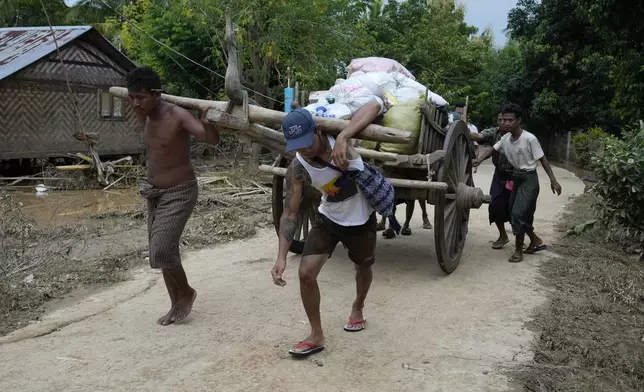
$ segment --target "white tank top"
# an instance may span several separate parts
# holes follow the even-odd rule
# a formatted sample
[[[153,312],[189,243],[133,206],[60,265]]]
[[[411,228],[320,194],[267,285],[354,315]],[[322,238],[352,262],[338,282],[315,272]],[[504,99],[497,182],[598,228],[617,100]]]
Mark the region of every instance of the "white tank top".
[[[322,200],[318,210],[322,214],[337,224],[344,226],[357,226],[365,224],[374,210],[370,205],[355,182],[347,179],[346,184],[336,184],[336,181],[341,177],[341,173],[334,169],[328,167],[318,168],[311,165],[297,152],[295,156],[308,172],[312,181],[312,185],[322,193]],[[364,170],[364,165],[360,156],[357,159],[349,160],[349,169],[360,170]],[[330,143],[331,148],[334,148],[335,140],[332,136],[327,136]]]

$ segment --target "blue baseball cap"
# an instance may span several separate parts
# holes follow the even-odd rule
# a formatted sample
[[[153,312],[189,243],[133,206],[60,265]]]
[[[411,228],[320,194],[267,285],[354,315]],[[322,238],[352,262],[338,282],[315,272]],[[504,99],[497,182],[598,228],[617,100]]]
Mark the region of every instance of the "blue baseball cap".
[[[295,150],[309,148],[312,146],[316,129],[316,123],[308,110],[302,108],[298,108],[288,113],[283,120],[282,125],[282,130],[287,141],[286,148],[286,152],[290,152]]]

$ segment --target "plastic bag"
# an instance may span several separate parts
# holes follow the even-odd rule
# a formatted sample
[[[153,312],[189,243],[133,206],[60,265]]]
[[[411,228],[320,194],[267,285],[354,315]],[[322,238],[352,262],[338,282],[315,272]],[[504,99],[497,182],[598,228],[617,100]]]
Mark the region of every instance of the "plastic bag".
[[[350,119],[352,115],[351,111],[346,105],[339,103],[329,103],[325,96],[317,102],[309,105],[304,108],[310,112],[313,116],[322,117],[344,119]]]
[[[384,116],[383,121],[384,126],[408,131],[412,133],[412,140],[409,144],[387,143],[381,143],[379,150],[384,152],[388,152],[400,154],[413,154],[417,147],[418,139],[420,134],[421,122],[421,117],[420,106],[425,100],[425,96],[421,96],[417,99],[398,103],[390,108]]]
[[[381,57],[367,57],[365,58],[361,58],[353,59],[347,68],[347,74],[349,79],[353,73],[357,71],[361,71],[366,73],[373,72],[386,72],[390,73],[395,72],[399,72],[411,79],[415,80],[415,78],[405,67],[395,60]]]
[[[416,81],[409,78],[399,79],[397,80],[401,88],[409,88],[417,90],[421,94],[427,94],[427,98],[429,102],[438,107],[447,106],[448,102],[441,96],[435,93],[428,89],[424,86]]]
[[[339,85],[333,86],[329,91],[337,98],[335,102],[346,105],[353,115],[359,108],[371,101],[374,100],[378,101],[381,107],[381,114],[384,109],[384,105],[382,99],[381,99],[363,86],[355,84],[344,83]]]
[[[362,73],[358,76],[354,75],[343,83],[344,84],[360,85],[368,89],[373,94],[382,99],[387,91],[397,88],[397,83],[389,73],[385,72],[371,72],[369,73]]]
[[[425,94],[415,89],[406,87],[402,87],[394,91],[393,94],[397,101],[400,103],[417,100],[420,96]]]

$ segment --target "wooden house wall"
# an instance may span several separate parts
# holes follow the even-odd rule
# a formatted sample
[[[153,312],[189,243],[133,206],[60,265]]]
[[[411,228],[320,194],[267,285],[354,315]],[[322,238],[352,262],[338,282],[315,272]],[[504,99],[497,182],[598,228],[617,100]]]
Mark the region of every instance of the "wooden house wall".
[[[69,153],[87,152],[86,144],[75,139],[73,134],[81,131],[82,127],[74,111],[64,73],[56,52],[0,82],[0,159],[33,158],[52,156],[63,156]],[[64,47],[61,52],[74,97],[80,109],[82,125],[87,132],[100,134],[98,151],[100,155],[135,154],[143,152],[142,127],[130,106],[122,102],[123,117],[119,119],[105,119],[100,116],[100,101],[101,91],[106,91],[112,86],[124,86],[126,71],[82,38]]]

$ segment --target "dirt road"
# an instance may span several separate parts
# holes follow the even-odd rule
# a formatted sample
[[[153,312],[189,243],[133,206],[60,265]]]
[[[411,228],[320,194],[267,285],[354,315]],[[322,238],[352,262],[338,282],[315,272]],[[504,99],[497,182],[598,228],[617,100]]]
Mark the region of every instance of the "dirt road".
[[[322,316],[327,338],[327,350],[306,360],[295,360],[286,353],[289,346],[309,333],[299,295],[296,256],[292,257],[286,275],[288,283],[283,289],[273,285],[269,272],[276,254],[276,237],[270,229],[259,233],[256,238],[186,255],[185,266],[198,295],[193,314],[182,324],[160,328],[155,322],[169,307],[165,288],[158,275],[145,270],[137,279],[55,311],[43,321],[0,340],[0,390],[5,391],[377,391],[503,391],[510,387],[502,369],[530,359],[529,345],[534,336],[525,326],[533,309],[544,302],[545,292],[536,282],[538,263],[549,254],[527,256],[522,264],[508,264],[511,246],[499,251],[490,249],[496,230],[487,224],[486,205],[471,214],[470,229],[461,264],[453,274],[446,276],[439,270],[434,252],[433,231],[422,230],[419,211],[412,226],[413,236],[379,241],[373,286],[365,310],[369,328],[357,334],[342,331],[354,294],[353,267],[340,247],[321,273]],[[569,172],[554,169],[565,193],[558,197],[551,195],[547,175],[540,169],[541,190],[535,226],[547,242],[555,240],[554,221],[572,196],[582,193],[584,185]],[[488,190],[493,167],[489,164],[481,166],[475,176],[476,185]],[[72,322],[49,335],[28,339],[31,335]]]

